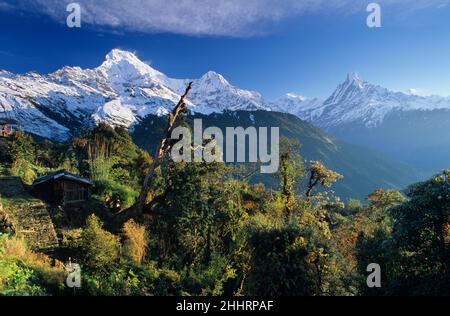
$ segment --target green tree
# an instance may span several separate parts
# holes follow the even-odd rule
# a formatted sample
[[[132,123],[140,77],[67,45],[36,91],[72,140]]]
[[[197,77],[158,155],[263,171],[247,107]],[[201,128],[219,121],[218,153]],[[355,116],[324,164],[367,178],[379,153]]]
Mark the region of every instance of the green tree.
[[[307,186],[306,196],[311,197],[313,191],[320,185],[325,188],[331,187],[333,183],[342,178],[342,175],[325,167],[321,162],[317,161],[311,161],[309,169],[309,178]]]
[[[378,189],[368,196],[369,201],[373,207],[383,210],[386,210],[402,203],[406,201],[406,198],[399,192],[395,190],[389,190],[385,191],[384,189]]]
[[[284,213],[287,219],[294,212],[296,201],[295,195],[298,188],[299,181],[304,175],[303,163],[299,151],[299,145],[298,141],[283,137],[280,139],[280,167],[279,172],[281,196],[284,207]]]
[[[11,140],[9,144],[9,150],[13,163],[19,161],[27,161],[31,163],[35,161],[35,155],[36,155],[34,143],[32,138],[28,135],[23,132],[19,131],[14,133]]]
[[[383,272],[384,286],[380,289],[370,291],[363,287],[362,294],[397,295],[450,295],[450,275],[449,271],[450,253],[450,238],[449,234],[450,220],[450,170],[447,170],[426,181],[410,186],[406,192],[407,197],[406,201],[396,193],[388,195],[384,192],[379,191],[371,197],[372,204],[382,208],[391,207],[388,209],[391,219],[393,229],[376,229],[372,235],[361,235],[357,245],[357,250],[360,269],[362,272],[370,262],[379,263]],[[399,200],[404,202],[399,204]]]
[[[450,224],[450,170],[447,170],[427,181],[413,185],[407,190],[408,201],[392,209],[392,215],[394,219],[392,242],[398,251],[400,267],[397,277],[401,287],[409,294],[419,294],[450,295],[450,236],[449,232]]]
[[[11,168],[12,174],[21,177],[25,183],[31,184],[36,177],[36,174],[33,168],[32,164],[35,162],[36,156],[35,146],[32,137],[20,131],[13,134],[12,139],[9,143],[9,151],[11,156],[12,162],[12,166]]]
[[[103,225],[95,215],[92,215],[87,218],[86,226],[83,230],[82,235],[82,241],[81,245],[84,261],[89,268],[96,270],[104,270],[118,262],[120,246],[119,238],[103,229]]]
[[[172,254],[177,253],[184,264],[203,263],[207,262],[211,259],[212,253],[228,248],[236,236],[240,222],[245,213],[241,204],[240,195],[235,193],[236,186],[231,182],[224,181],[225,165],[218,163],[209,164],[201,163],[170,163],[163,167],[164,183],[164,191],[154,198],[151,204],[158,217],[156,225],[156,231],[159,236],[160,252],[163,259]]]

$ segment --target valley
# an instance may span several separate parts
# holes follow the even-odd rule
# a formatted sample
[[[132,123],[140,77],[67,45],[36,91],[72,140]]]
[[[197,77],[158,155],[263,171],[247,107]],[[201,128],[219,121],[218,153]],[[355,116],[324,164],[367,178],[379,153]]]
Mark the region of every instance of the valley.
[[[300,153],[305,161],[318,160],[345,176],[337,182],[334,187],[336,193],[344,199],[355,198],[362,200],[366,199],[367,194],[378,188],[402,190],[411,184],[420,180],[415,169],[388,157],[378,151],[340,141],[311,124],[301,120],[293,115],[275,112],[261,111],[252,112],[246,111],[228,111],[222,114],[217,113],[209,115],[197,114],[187,118],[187,123],[192,124],[194,119],[202,119],[205,128],[212,126],[218,127],[224,132],[228,126],[257,127],[263,127],[280,126],[280,135],[299,141],[300,147]],[[143,120],[132,132],[132,136],[137,145],[153,154],[162,131],[166,122],[164,118],[152,115]],[[272,175],[257,174],[252,177],[253,182],[262,182],[271,187],[277,187],[277,179]]]

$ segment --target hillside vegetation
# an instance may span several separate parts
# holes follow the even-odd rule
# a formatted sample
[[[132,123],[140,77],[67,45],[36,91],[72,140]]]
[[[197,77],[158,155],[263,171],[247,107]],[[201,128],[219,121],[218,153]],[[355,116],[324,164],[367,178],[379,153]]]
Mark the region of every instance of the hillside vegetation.
[[[100,125],[95,129],[64,144],[37,142],[23,133],[15,133],[8,141],[7,158],[2,162],[11,174],[30,184],[37,176],[53,170],[64,169],[96,181],[94,196],[75,214],[63,209],[50,214],[58,236],[58,245],[49,257],[31,248],[9,224],[10,219],[0,216],[0,295],[306,295],[310,296],[351,295],[450,295],[449,247],[450,171],[445,171],[426,181],[411,186],[403,194],[394,190],[378,189],[369,194],[366,201],[349,200],[344,203],[333,191],[333,185],[346,175],[331,169],[323,161],[303,159],[301,149],[311,145],[289,138],[282,138],[281,166],[275,178],[278,184],[274,190],[260,183],[251,183],[238,167],[215,163],[175,163],[167,159],[158,170],[146,200],[144,213],[124,223],[117,223],[116,217],[135,203],[144,176],[152,160],[148,154],[136,146],[126,130]],[[61,264],[70,258],[81,266],[82,287],[68,290],[64,282],[66,275]],[[377,262],[382,269],[382,288],[368,288],[366,267]],[[19,196],[2,197],[3,210],[8,209]]]

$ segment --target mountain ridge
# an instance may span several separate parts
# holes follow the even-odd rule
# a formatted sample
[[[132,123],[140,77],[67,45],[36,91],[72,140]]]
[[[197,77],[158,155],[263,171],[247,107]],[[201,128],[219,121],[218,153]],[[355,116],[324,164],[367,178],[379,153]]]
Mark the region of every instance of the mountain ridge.
[[[34,72],[18,75],[4,70],[0,71],[0,117],[9,117],[17,120],[27,132],[59,141],[69,139],[81,126],[90,127],[100,122],[104,122],[114,126],[133,127],[149,114],[166,115],[178,101],[187,84],[192,81],[193,88],[188,100],[188,107],[192,112],[206,114],[242,110],[255,111],[259,110],[274,111],[292,114],[329,131],[343,124],[362,122],[367,128],[373,128],[382,123],[385,117],[393,111],[450,110],[450,97],[430,96],[426,97],[394,91],[366,82],[356,73],[349,74],[344,82],[340,84],[330,97],[324,100],[317,98],[307,98],[290,92],[276,101],[268,101],[258,92],[241,89],[233,85],[217,72],[209,71],[198,79],[179,79],[171,78],[142,61],[134,53],[118,49],[114,49],[106,55],[102,64],[92,69],[83,69],[79,67],[67,66],[47,75],[42,75]]]
[[[450,97],[432,96],[422,96],[395,91],[364,81],[357,73],[351,73],[342,84],[340,84],[329,98],[325,100],[323,104],[318,107],[321,111],[321,115],[313,119],[308,120],[323,128],[328,128],[351,122],[362,121],[368,128],[372,128],[382,123],[385,117],[390,113],[394,111],[417,111],[450,110]],[[299,116],[307,120],[307,117]]]
[[[61,141],[69,139],[78,125],[91,126],[102,121],[113,126],[132,127],[149,114],[166,115],[178,101],[188,82],[193,81],[193,89],[188,102],[189,109],[194,112],[207,113],[220,112],[227,109],[236,110],[243,109],[256,110],[261,109],[270,110],[259,93],[238,88],[232,85],[220,74],[210,71],[198,79],[174,79],[167,76],[138,59],[136,55],[130,52],[115,49],[105,56],[104,62],[95,69],[86,69],[67,66],[47,75],[32,72],[21,75],[16,75],[6,71],[0,72],[0,116],[16,119],[23,127],[25,131],[55,140]]]

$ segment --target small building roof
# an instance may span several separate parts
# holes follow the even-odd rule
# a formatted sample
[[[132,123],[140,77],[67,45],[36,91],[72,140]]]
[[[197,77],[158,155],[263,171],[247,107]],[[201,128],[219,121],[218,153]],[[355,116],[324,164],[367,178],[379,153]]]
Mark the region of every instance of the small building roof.
[[[65,170],[62,170],[40,177],[33,182],[33,186],[36,186],[49,181],[62,179],[63,180],[67,180],[87,185],[91,185],[92,187],[93,183],[90,180],[77,176]]]

